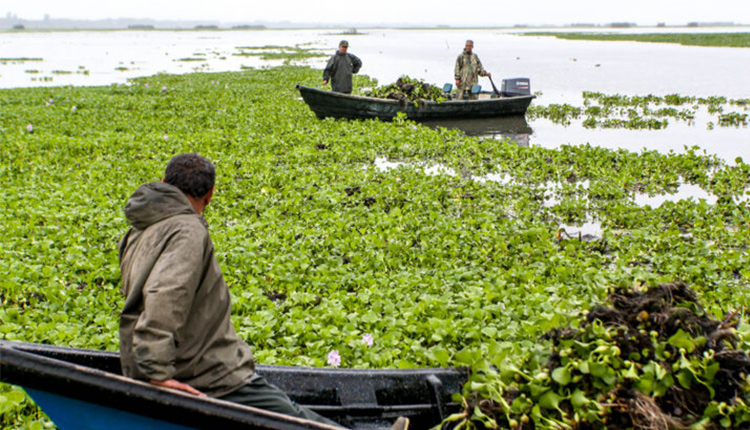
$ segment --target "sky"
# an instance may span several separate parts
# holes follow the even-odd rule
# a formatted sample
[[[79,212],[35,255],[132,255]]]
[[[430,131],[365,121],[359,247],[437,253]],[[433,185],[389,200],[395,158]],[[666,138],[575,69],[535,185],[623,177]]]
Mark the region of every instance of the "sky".
[[[479,26],[506,26],[520,24],[532,25],[585,23],[604,24],[615,22],[631,22],[641,25],[654,25],[661,22],[671,25],[684,25],[690,22],[729,22],[750,24],[750,0],[473,0],[469,1],[419,0],[376,0],[369,2],[350,0],[317,1],[313,0],[122,0],[118,1],[100,0],[0,0],[0,16],[10,12],[24,19],[40,20],[47,14],[54,18],[91,19],[128,18],[167,20],[208,20],[226,23],[251,22],[290,22],[346,25],[367,24],[388,26],[409,23],[422,25]]]

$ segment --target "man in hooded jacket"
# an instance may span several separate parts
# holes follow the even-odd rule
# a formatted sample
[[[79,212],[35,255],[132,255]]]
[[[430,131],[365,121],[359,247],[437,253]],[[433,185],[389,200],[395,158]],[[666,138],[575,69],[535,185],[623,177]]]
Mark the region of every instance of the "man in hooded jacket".
[[[362,65],[361,59],[352,54],[348,53],[348,41],[342,40],[339,45],[338,50],[329,60],[323,72],[323,85],[327,84],[329,80],[331,81],[332,91],[342,93],[351,94],[353,87],[352,79],[354,74],[358,73]]]
[[[125,206],[125,214],[131,226],[120,242],[119,251],[122,287],[126,297],[120,321],[121,362],[124,375],[148,381],[155,385],[184,391],[196,395],[214,397],[337,426],[334,422],[296,405],[280,390],[255,373],[254,358],[248,345],[238,337],[230,319],[231,305],[228,288],[216,259],[206,220],[201,215],[213,196],[215,176],[214,164],[197,154],[181,154],[169,161],[163,181],[146,184],[138,188]]]
[[[339,427],[336,423],[294,403],[278,388],[268,383],[256,373],[253,355],[248,345],[239,338],[230,319],[231,303],[228,288],[216,259],[206,220],[201,216],[214,194],[215,168],[209,160],[195,153],[177,155],[168,163],[163,181],[140,186],[125,205],[125,214],[131,226],[118,245],[123,292],[126,296],[120,319],[120,342],[122,370],[125,376],[148,381],[153,385],[184,391],[197,396],[209,396]],[[399,418],[393,428],[403,430],[408,429],[408,419]]]

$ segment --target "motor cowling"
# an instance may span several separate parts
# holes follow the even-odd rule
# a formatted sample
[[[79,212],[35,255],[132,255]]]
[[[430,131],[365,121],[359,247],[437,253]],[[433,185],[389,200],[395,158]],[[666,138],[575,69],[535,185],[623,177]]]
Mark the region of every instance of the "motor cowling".
[[[501,85],[501,92],[500,90],[502,96],[518,96],[529,95],[531,94],[530,87],[530,78],[524,78],[520,77],[518,78],[513,78],[503,79]]]

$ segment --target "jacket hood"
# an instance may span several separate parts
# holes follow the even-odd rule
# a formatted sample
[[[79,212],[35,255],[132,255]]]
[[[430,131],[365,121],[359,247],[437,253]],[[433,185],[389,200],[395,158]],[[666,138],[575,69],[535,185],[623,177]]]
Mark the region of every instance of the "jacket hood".
[[[176,187],[160,182],[152,182],[139,187],[128,201],[124,209],[125,215],[129,222],[134,228],[142,230],[160,221],[173,216],[185,214],[197,214],[184,193]]]

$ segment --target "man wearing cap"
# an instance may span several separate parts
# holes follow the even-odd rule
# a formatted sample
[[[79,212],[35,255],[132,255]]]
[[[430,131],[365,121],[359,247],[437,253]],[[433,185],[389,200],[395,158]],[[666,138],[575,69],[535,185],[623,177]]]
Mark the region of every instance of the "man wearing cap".
[[[342,40],[339,44],[338,50],[329,60],[323,72],[323,85],[327,85],[329,80],[331,81],[332,91],[342,93],[350,94],[353,88],[352,81],[352,75],[358,73],[362,65],[361,60],[354,55],[347,52],[348,48],[348,41]]]
[[[467,92],[470,100],[474,100],[478,99],[478,94],[471,94],[471,86],[478,84],[478,76],[482,76],[491,77],[491,73],[487,72],[483,67],[477,55],[473,51],[474,44],[472,40],[467,40],[464,51],[458,57],[456,61],[454,72],[457,90],[457,99],[462,101]]]

